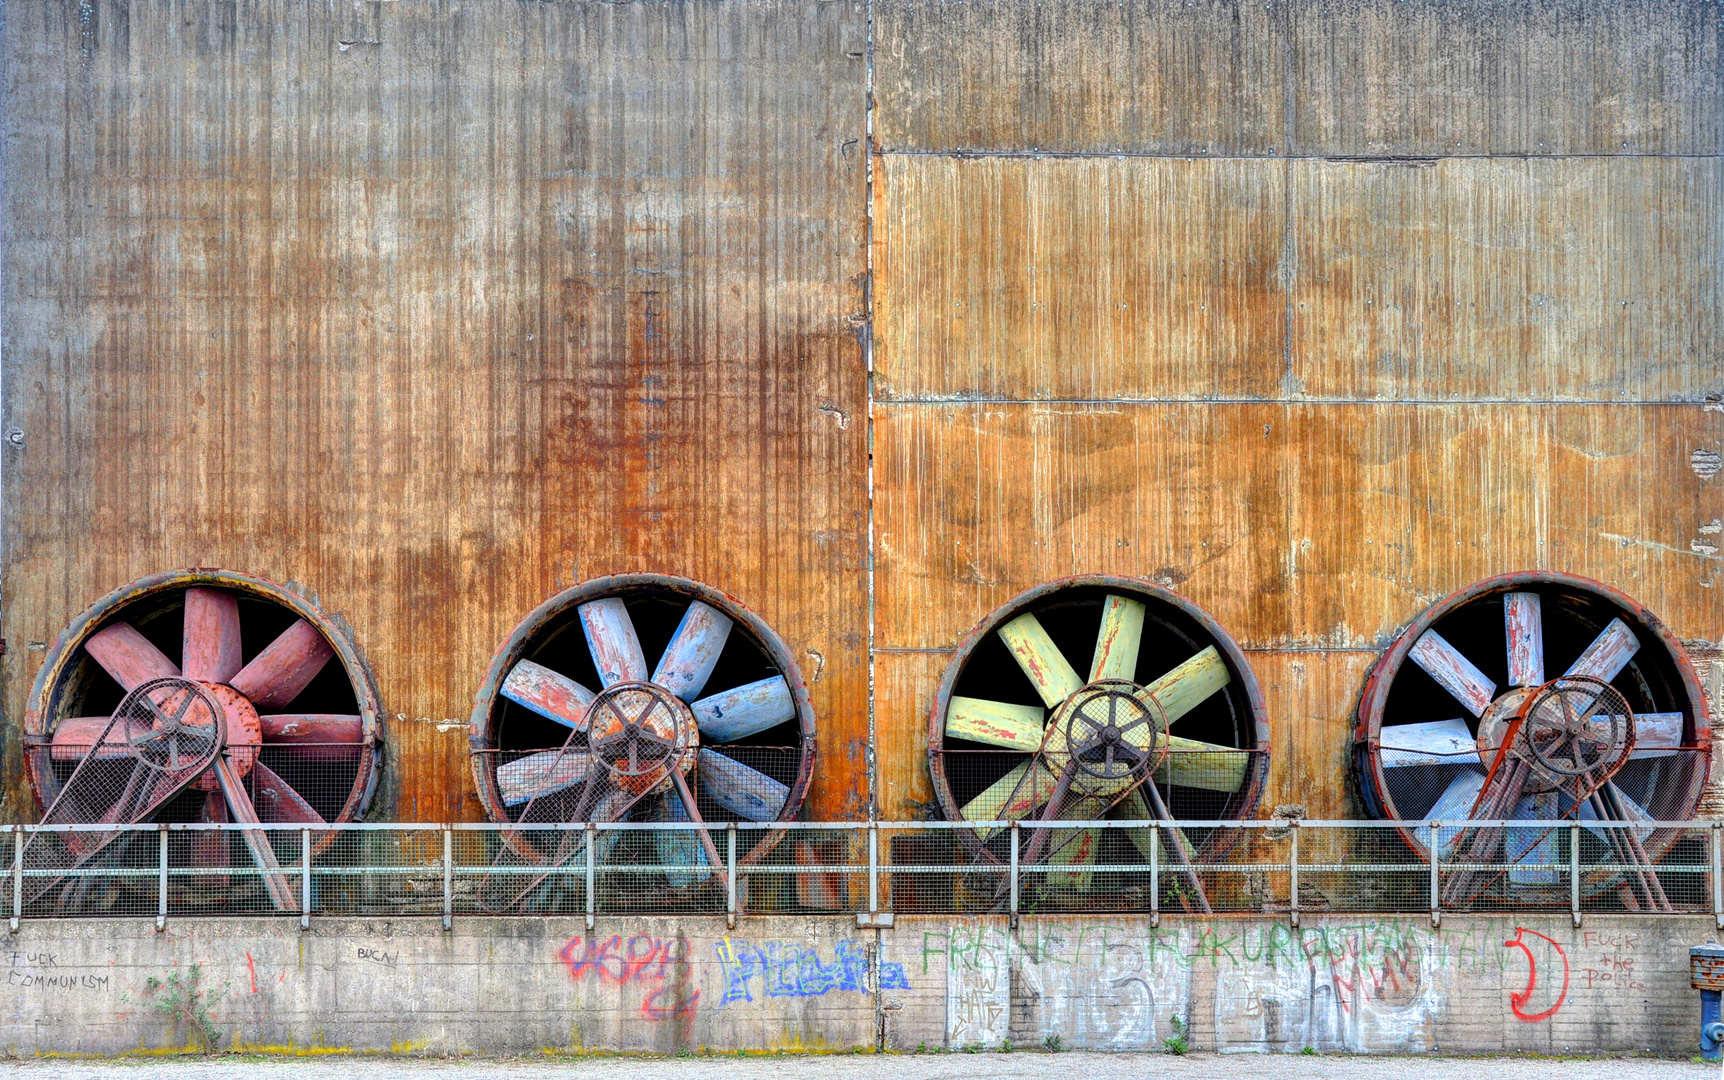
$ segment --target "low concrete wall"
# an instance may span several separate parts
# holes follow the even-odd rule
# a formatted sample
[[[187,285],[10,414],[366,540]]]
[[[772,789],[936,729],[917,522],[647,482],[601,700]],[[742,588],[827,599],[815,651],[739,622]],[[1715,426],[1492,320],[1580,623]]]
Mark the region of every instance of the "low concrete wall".
[[[1038,1045],[1055,1033],[1071,1048],[1160,1049],[1179,1016],[1194,1048],[1251,1051],[1490,1051],[1691,1053],[1697,1039],[1697,995],[1688,988],[1687,949],[1716,935],[1710,919],[1592,917],[1578,930],[1564,917],[1446,918],[1439,930],[1420,918],[1330,918],[1291,927],[1279,920],[1235,919],[1023,918],[1014,932],[1004,918],[902,917],[891,931],[858,930],[851,918],[749,917],[728,931],[722,918],[602,918],[592,932],[578,919],[461,919],[449,933],[436,921],[322,920],[303,933],[292,920],[178,919],[158,934],[149,920],[29,922],[6,945],[8,1005],[0,1038],[13,1054],[143,1052],[187,1046],[199,1014],[220,1031],[222,1047],[297,1051],[339,1049],[447,1054],[616,1049],[667,1053],[686,1048],[774,1050]]]

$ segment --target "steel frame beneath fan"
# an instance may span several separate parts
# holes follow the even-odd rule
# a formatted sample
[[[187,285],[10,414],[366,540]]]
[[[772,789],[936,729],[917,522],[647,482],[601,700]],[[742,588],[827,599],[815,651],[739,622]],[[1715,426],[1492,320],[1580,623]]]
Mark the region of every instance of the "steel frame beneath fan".
[[[1372,667],[1359,703],[1356,754],[1363,797],[1372,816],[1394,820],[1440,819],[1452,826],[1474,819],[1577,821],[1615,861],[1651,864],[1665,856],[1681,830],[1607,826],[1603,823],[1687,819],[1696,808],[1710,766],[1711,736],[1698,679],[1678,640],[1643,606],[1607,585],[1573,575],[1539,571],[1506,574],[1476,583],[1439,601],[1414,620]],[[1533,868],[1554,863],[1560,838],[1555,829],[1518,826],[1508,830],[1466,829],[1458,836],[1446,830],[1440,842],[1445,864],[1462,857],[1513,864],[1507,875],[1460,875],[1444,887],[1444,903],[1478,901],[1489,890],[1511,890],[1517,902],[1567,902],[1564,874]],[[1624,695],[1610,711],[1627,741],[1618,761],[1609,761],[1616,743],[1595,723],[1579,732],[1558,731],[1535,705],[1577,695],[1600,701],[1611,694]],[[1668,905],[1655,873],[1622,874],[1603,868],[1583,872],[1585,895],[1617,887],[1627,908]],[[1407,663],[1429,675],[1437,692],[1473,719],[1422,720],[1446,712],[1426,690],[1397,689]],[[1573,735],[1600,752],[1559,767],[1561,753],[1545,744],[1574,747]],[[1428,862],[1430,854],[1424,829],[1399,828],[1409,847]],[[1547,652],[1571,660],[1561,676],[1547,680]],[[1597,778],[1595,789],[1586,791],[1578,779]]]
[[[1173,816],[1153,778],[1162,774],[1174,787],[1194,785],[1228,793],[1231,814],[1248,815],[1257,804],[1266,774],[1269,734],[1260,691],[1239,646],[1204,611],[1173,593],[1136,579],[1087,574],[1028,589],[983,621],[960,643],[939,687],[929,722],[929,763],[936,794],[948,820],[1094,820],[1110,815],[1172,822]],[[1030,828],[1019,861],[1072,866],[1032,879],[1085,892],[1092,878],[1082,865],[1094,862],[1100,838],[1093,829]],[[1036,706],[960,695],[956,692],[979,646],[997,634],[1042,701]],[[1031,755],[987,788],[962,803],[953,791],[946,758],[947,739]],[[1201,858],[1216,858],[1237,838],[1220,829],[1196,845],[1172,825],[1162,827],[1161,859],[1180,884],[1176,894],[1189,909],[1207,912],[1210,905],[1199,877],[1182,867]],[[1036,616],[1081,596],[1096,604],[1099,619],[1084,680]],[[1217,694],[1229,694],[1231,706],[1242,713],[1246,746],[1219,746],[1177,735],[1179,720]],[[1146,617],[1154,620],[1159,634],[1179,622],[1180,649],[1144,662],[1160,677],[1135,683]],[[976,858],[991,864],[1005,861],[994,842],[998,830],[987,828],[958,832]],[[1151,830],[1132,830],[1131,842],[1147,854]]]
[[[375,686],[355,647],[317,607],[267,580],[217,569],[156,574],[117,589],[82,613],[57,639],[38,675],[25,713],[25,767],[47,824],[138,823],[155,819],[183,792],[199,792],[197,820],[246,824],[285,822],[314,826],[354,819],[363,811],[375,786],[375,734],[379,710]],[[353,778],[328,819],[263,758],[282,758],[331,763]],[[86,865],[110,845],[114,833],[95,843],[90,834],[36,833],[22,854],[28,869],[69,870]],[[333,658],[339,658],[358,711],[339,714],[286,712]],[[298,905],[264,830],[239,831],[271,903],[281,910]],[[241,621],[241,599],[283,608],[292,621],[247,661]],[[197,832],[190,858],[214,872],[197,880],[204,891],[227,880],[229,833]],[[149,628],[161,640],[157,622],[178,600],[180,660],[176,664],[138,626]],[[109,715],[83,715],[103,680],[112,679],[124,697]],[[210,733],[190,768],[174,764],[174,757],[197,732]],[[32,876],[27,904],[65,884],[61,876]],[[61,904],[74,903],[92,886],[86,874],[61,897]],[[313,853],[333,842],[336,834],[321,832]],[[161,763],[151,757],[158,746],[169,754]],[[214,710],[216,723],[192,723]]]
[[[586,859],[586,837],[580,832],[533,829],[536,824],[615,822],[646,813],[651,820],[692,824],[696,828],[656,833],[653,838],[661,864],[687,868],[667,874],[666,885],[674,892],[729,880],[708,826],[714,809],[736,821],[792,820],[798,816],[812,778],[814,755],[813,712],[799,671],[786,645],[755,615],[729,596],[694,581],[661,575],[632,574],[597,579],[565,591],[537,608],[500,648],[477,697],[471,732],[473,770],[481,801],[494,821],[523,826],[503,832],[503,844],[481,888],[481,904],[493,912],[529,908],[552,872]],[[794,778],[786,785],[738,760],[735,743],[795,723],[797,760]],[[510,703],[559,726],[561,746],[538,748],[515,760],[499,762],[499,724]],[[680,605],[680,621],[651,669],[628,606],[632,602]],[[733,632],[769,668],[763,679],[707,690]],[[569,655],[542,644],[576,626],[590,661],[598,692],[551,665],[571,666]],[[746,866],[763,858],[783,834],[766,830],[737,861]],[[595,860],[607,853],[619,834],[608,831],[594,849]],[[696,786],[709,800],[703,812]]]

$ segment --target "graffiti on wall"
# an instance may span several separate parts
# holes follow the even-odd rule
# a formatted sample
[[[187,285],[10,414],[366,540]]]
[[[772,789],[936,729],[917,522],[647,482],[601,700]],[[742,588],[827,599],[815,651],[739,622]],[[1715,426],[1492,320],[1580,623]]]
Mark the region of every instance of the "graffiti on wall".
[[[837,942],[831,962],[824,960],[816,947],[777,940],[756,944],[728,937],[715,944],[714,950],[722,971],[724,988],[719,1007],[738,1002],[753,1002],[760,998],[815,997],[834,992],[869,993],[867,953],[859,943],[848,939]],[[911,989],[905,972],[900,963],[882,963],[880,970],[880,989]]]
[[[1524,955],[1527,971],[1527,979],[1524,990],[1509,992],[1512,1013],[1522,1022],[1535,1023],[1550,1019],[1561,1009],[1568,995],[1570,984],[1570,968],[1566,954],[1555,940],[1541,933],[1516,926],[1513,937],[1504,942],[1505,949],[1514,949]],[[1541,985],[1541,955],[1545,957],[1543,985]],[[1535,940],[1530,943],[1525,939],[1528,934]]]
[[[595,977],[599,981],[636,989],[641,993],[640,1014],[648,1020],[688,1019],[695,1013],[701,991],[694,987],[687,938],[662,938],[641,932],[625,939],[615,934],[607,938],[572,936],[559,954],[572,978]]]

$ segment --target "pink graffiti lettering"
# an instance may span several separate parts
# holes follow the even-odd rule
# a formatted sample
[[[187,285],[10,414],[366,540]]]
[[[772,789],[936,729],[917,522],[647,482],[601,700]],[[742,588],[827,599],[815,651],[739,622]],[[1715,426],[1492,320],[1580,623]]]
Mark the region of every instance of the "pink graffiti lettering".
[[[617,934],[607,939],[572,937],[559,954],[573,978],[594,975],[602,982],[637,986],[645,993],[640,1012],[648,1020],[692,1019],[701,992],[689,986],[691,979],[687,941],[680,939],[660,939],[643,933],[624,940]]]

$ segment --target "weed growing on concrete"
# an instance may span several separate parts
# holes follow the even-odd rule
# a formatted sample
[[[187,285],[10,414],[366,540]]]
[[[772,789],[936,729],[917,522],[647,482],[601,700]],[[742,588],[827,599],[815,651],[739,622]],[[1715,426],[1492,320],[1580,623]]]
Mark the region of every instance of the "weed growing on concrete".
[[[1300,1053],[1305,1056],[1317,1056],[1317,1052],[1315,1048],[1311,1046],[1305,1046]]]
[[[1051,1053],[1058,1053],[1065,1049],[1062,1037],[1057,1034],[1051,1034],[1044,1039],[1043,1045],[1045,1050]]]
[[[924,1041],[919,1043],[914,1052],[917,1054],[924,1054],[928,1052],[926,1042]]]
[[[972,1042],[963,1045],[962,1050],[965,1053],[974,1054],[980,1052],[983,1046],[978,1042]]]
[[[1002,1041],[1000,1052],[1005,1053],[1009,1053],[1013,1052],[1013,1046],[1011,1040],[1008,1038]]]
[[[202,965],[194,962],[190,966],[183,981],[178,971],[171,971],[165,981],[151,976],[144,982],[142,999],[134,999],[122,993],[122,1001],[146,1006],[169,1018],[176,1038],[184,1031],[206,1051],[215,1051],[222,1031],[208,1011],[219,1003],[226,990],[208,991],[201,989]]]
[[[1186,1028],[1185,1023],[1179,1015],[1175,1014],[1169,1019],[1174,1034],[1162,1041],[1167,1051],[1175,1055],[1185,1055],[1189,1049],[1186,1037]]]

